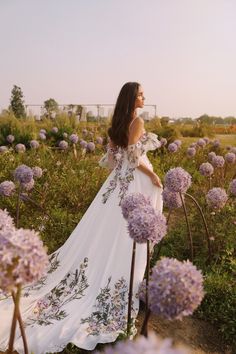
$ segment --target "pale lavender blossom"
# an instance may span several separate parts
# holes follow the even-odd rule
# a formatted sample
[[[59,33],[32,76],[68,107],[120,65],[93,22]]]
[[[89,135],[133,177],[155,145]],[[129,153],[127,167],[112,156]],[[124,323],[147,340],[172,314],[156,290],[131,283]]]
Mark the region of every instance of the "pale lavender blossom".
[[[103,144],[103,138],[101,137],[97,137],[96,142],[101,145]]]
[[[42,177],[43,173],[42,169],[40,167],[36,166],[32,168],[33,173],[33,177],[37,179]]]
[[[4,210],[0,209],[0,231],[4,230],[5,229],[14,229],[14,223],[12,217],[11,217],[6,209]]]
[[[18,143],[15,147],[15,151],[18,153],[24,153],[26,150],[26,148],[24,144]]]
[[[87,145],[86,149],[88,150],[86,151],[93,152],[95,149],[95,144],[93,142],[89,142]]]
[[[14,172],[14,176],[15,180],[16,180],[21,183],[29,183],[33,177],[33,172],[31,168],[25,165],[21,165],[17,167]]]
[[[30,143],[30,147],[33,149],[38,149],[40,145],[38,141],[36,140],[31,140]]]
[[[88,132],[86,129],[83,129],[82,132],[83,136],[87,136]]]
[[[236,154],[236,147],[231,147],[231,150],[230,151],[235,154]]]
[[[197,145],[200,147],[205,147],[206,144],[205,140],[200,138],[199,140],[198,138]]]
[[[207,145],[210,141],[210,139],[208,137],[204,137],[203,139]]]
[[[5,146],[0,146],[0,153],[3,153],[1,154],[8,152],[8,148]]]
[[[152,331],[147,338],[143,336],[138,337],[133,340],[118,341],[115,345],[111,346],[111,345],[105,347],[102,352],[96,351],[95,354],[190,354],[189,349],[182,347],[175,348],[172,344],[172,340],[168,338],[167,339],[163,339],[159,337]]]
[[[45,129],[44,129],[40,129],[40,133],[44,134],[45,136],[47,133]]]
[[[161,145],[162,146],[168,145],[167,144],[167,139],[163,137],[160,139]]]
[[[178,149],[182,144],[181,140],[177,139],[176,140],[175,139],[173,143],[177,145]]]
[[[182,206],[182,203],[181,198],[179,193],[170,191],[169,189],[165,187],[162,193],[163,200],[164,206],[168,207],[169,209],[173,209],[178,208]]]
[[[170,191],[175,192],[185,193],[187,190],[191,185],[191,175],[181,167],[177,167],[177,168],[170,169],[167,173],[165,177],[165,185]]]
[[[230,184],[229,187],[229,191],[232,195],[236,196],[236,179],[233,179]]]
[[[56,127],[52,127],[51,132],[55,134],[58,133],[58,128]]]
[[[139,208],[139,209],[145,206],[151,206],[151,203],[150,198],[147,197],[140,193],[133,193],[129,194],[122,200],[121,205],[122,214],[125,219],[127,219],[130,213],[132,213],[134,209]]]
[[[48,257],[42,242],[39,237],[38,233],[32,230],[10,228],[0,230],[0,287],[3,291],[8,292],[16,289],[17,286],[24,285],[37,281],[44,275],[49,264]]]
[[[7,136],[6,139],[8,143],[12,144],[14,142],[15,138],[14,136],[10,134],[10,135]]]
[[[209,207],[214,209],[218,210],[224,207],[228,199],[228,197],[226,192],[224,189],[217,187],[218,188],[213,188],[210,190],[209,191],[206,196],[206,200]]]
[[[213,157],[211,162],[214,167],[217,168],[222,168],[224,165],[225,161],[223,156],[222,156],[217,155]]]
[[[230,164],[231,164],[235,163],[236,159],[236,155],[232,152],[228,152],[225,156],[225,161]]]
[[[167,230],[166,219],[164,215],[160,213],[155,211],[155,209],[151,206],[147,205],[140,208],[134,209],[132,213],[130,213],[127,220],[128,222],[128,229],[130,237],[137,243],[144,243],[148,240],[152,241],[152,242],[156,243],[160,242],[162,238],[166,235]]]
[[[85,140],[81,140],[80,143],[81,148],[86,149],[87,148],[87,144],[88,144]]]
[[[7,197],[9,197],[14,194],[16,188],[15,184],[11,181],[5,181],[1,183],[0,184],[0,195]]]
[[[68,148],[68,142],[64,140],[61,140],[58,145],[61,150],[67,150]]]
[[[25,183],[21,183],[22,188],[27,191],[31,191],[33,189],[35,182],[33,178],[29,181],[31,182]]]
[[[195,147],[189,147],[187,150],[187,155],[188,157],[192,157],[195,156],[196,152],[196,151]]]
[[[77,144],[78,143],[78,139],[79,139],[77,134],[71,134],[69,138],[70,140],[73,144]]]
[[[212,159],[216,156],[216,153],[213,151],[212,151],[211,152],[210,151],[208,155],[208,159],[211,163]]]
[[[152,272],[149,283],[149,307],[152,312],[160,316],[169,320],[180,319],[180,320],[185,316],[191,315],[200,304],[204,296],[203,283],[203,277],[201,271],[196,268],[189,260],[181,262],[176,259],[163,257],[161,260],[157,262],[156,266],[152,268]]]
[[[63,134],[63,138],[66,139],[68,137],[68,133],[64,132]]]
[[[214,172],[214,167],[208,162],[204,163],[202,163],[199,168],[199,171],[201,174],[202,175],[206,177],[207,177],[211,176]]]
[[[41,140],[46,140],[46,136],[45,133],[41,132],[40,131],[39,135],[38,135]]]
[[[216,139],[216,140],[213,141],[213,145],[216,149],[217,148],[220,146],[220,141]]]
[[[174,143],[170,143],[168,146],[168,151],[172,153],[174,153],[178,150],[178,146]]]

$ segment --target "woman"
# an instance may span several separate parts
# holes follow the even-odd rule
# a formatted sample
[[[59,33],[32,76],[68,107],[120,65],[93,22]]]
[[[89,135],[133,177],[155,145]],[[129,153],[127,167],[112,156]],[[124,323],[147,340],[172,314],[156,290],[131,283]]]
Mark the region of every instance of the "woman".
[[[158,210],[162,209],[161,182],[158,176],[154,173],[151,165],[146,155],[146,151],[156,149],[160,144],[155,134],[145,132],[143,120],[136,115],[136,109],[143,107],[145,100],[142,88],[138,83],[130,82],[123,86],[118,97],[109,134],[110,140],[107,154],[100,160],[100,165],[109,167],[112,171],[85,214],[64,245],[51,255],[50,260],[51,266],[46,276],[34,285],[24,288],[21,300],[21,312],[25,327],[30,352],[37,354],[60,351],[70,342],[83,349],[91,350],[99,343],[113,342],[119,334],[126,329],[128,292],[132,246],[132,240],[128,237],[126,222],[122,216],[120,204],[125,195],[134,192],[140,192],[150,197],[153,204]],[[0,340],[0,349],[4,350],[7,346],[12,310],[12,303],[10,298],[5,298],[0,293],[0,313],[1,323]],[[138,245],[136,252],[136,263],[134,279],[134,292],[137,292],[138,286],[143,277],[146,263],[146,250],[145,245]],[[15,348],[19,353],[23,353],[22,340],[18,334],[15,344]],[[138,314],[138,300],[134,295],[133,308],[133,318]]]

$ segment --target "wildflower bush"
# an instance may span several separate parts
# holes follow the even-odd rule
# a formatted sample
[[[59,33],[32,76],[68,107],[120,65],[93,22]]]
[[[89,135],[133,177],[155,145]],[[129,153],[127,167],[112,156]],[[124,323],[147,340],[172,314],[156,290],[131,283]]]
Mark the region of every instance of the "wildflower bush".
[[[236,345],[236,329],[234,320],[236,316],[236,295],[235,276],[236,272],[235,249],[236,210],[235,206],[236,184],[236,149],[231,135],[231,140],[224,140],[224,144],[210,136],[206,138],[202,133],[197,137],[181,137],[181,130],[179,126],[169,127],[163,126],[156,120],[147,124],[146,128],[158,134],[162,142],[161,148],[148,154],[156,173],[160,176],[165,186],[164,199],[164,210],[168,223],[168,233],[154,249],[151,264],[155,266],[160,257],[176,258],[181,261],[189,259],[192,255],[185,237],[188,231],[180,193],[184,201],[193,244],[193,264],[203,272],[205,297],[194,315],[215,324],[227,342]],[[45,119],[39,122],[29,118],[19,121],[9,115],[2,115],[0,122],[0,209],[7,209],[16,222],[18,217],[19,227],[40,231],[40,235],[50,254],[62,245],[80,220],[110,172],[98,166],[98,162],[106,150],[107,136],[107,124],[78,122],[74,116],[68,117],[62,115],[53,120]],[[206,233],[199,210],[188,194],[194,197],[199,204],[204,215],[210,236],[211,258],[209,258]],[[23,179],[21,165],[25,165],[27,181]],[[34,179],[33,187],[22,185],[30,183]],[[17,144],[22,144],[26,148],[16,148]],[[177,173],[171,178],[172,172],[178,168]],[[231,141],[231,146],[227,143]]]

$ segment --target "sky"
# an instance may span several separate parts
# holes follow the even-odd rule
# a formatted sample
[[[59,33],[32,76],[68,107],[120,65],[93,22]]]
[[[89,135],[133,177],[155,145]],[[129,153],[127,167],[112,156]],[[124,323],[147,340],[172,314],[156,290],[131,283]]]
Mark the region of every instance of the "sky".
[[[123,84],[128,81],[141,82],[146,98],[145,104],[157,104],[157,115],[162,116],[195,118],[203,114],[225,117],[236,114],[236,0],[76,0],[0,0],[0,110],[8,107],[13,85],[21,86],[26,104],[41,104],[51,97],[61,104],[114,103]]]

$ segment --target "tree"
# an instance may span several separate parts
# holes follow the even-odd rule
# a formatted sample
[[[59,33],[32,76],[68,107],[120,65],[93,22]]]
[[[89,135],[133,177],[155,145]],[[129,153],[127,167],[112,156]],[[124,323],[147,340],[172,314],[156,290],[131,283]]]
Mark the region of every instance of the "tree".
[[[26,115],[24,104],[23,95],[21,88],[15,85],[14,85],[12,90],[11,92],[10,107],[9,107],[17,118],[24,118]]]
[[[45,101],[44,102],[44,108],[46,112],[50,117],[52,115],[50,114],[57,112],[58,110],[58,103],[54,100],[56,99],[51,98]]]

